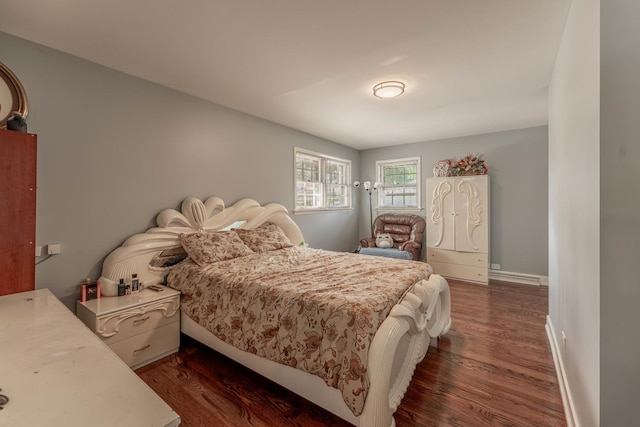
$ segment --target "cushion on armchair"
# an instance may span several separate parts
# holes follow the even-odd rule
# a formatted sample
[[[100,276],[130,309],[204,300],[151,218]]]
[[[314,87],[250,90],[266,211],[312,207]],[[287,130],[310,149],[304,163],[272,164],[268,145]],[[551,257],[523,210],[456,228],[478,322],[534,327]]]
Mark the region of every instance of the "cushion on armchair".
[[[360,250],[359,254],[378,256],[382,256],[390,258],[402,259],[409,260],[413,260],[413,256],[411,252],[400,250],[393,248],[365,247],[364,247]]]

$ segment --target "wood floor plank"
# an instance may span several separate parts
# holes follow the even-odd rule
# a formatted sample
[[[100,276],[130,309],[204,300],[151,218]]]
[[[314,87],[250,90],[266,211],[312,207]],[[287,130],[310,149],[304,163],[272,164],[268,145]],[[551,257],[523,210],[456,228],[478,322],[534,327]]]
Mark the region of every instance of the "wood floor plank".
[[[417,367],[412,381],[394,417],[398,427],[428,426],[540,426],[561,427],[566,426],[557,378],[545,330],[545,323],[548,310],[548,288],[494,281],[485,286],[450,280],[453,325],[450,332],[429,349],[425,358]],[[135,371],[182,417],[182,426],[191,427],[208,426],[257,427],[290,426],[350,426],[346,422],[311,403],[183,335],[180,352]]]

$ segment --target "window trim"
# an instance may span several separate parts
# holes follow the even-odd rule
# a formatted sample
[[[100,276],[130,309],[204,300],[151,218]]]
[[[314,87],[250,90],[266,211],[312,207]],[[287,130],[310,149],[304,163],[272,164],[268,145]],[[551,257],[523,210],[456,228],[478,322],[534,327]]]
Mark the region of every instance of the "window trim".
[[[393,210],[404,211],[418,211],[422,210],[421,177],[421,156],[416,156],[410,157],[382,160],[376,161],[376,171],[377,181],[379,183],[378,193],[376,199],[376,209],[389,211]],[[383,168],[394,165],[411,163],[415,161],[416,167],[416,182],[415,186],[416,190],[416,206],[390,206],[382,204],[384,184],[383,173]]]
[[[294,190],[293,211],[295,214],[310,213],[333,212],[348,211],[353,210],[352,189],[351,181],[352,169],[352,164],[351,160],[328,155],[305,149],[294,146],[294,163],[293,172]],[[297,164],[298,154],[309,156],[320,159],[321,163],[320,168],[320,174],[322,187],[323,207],[301,207],[297,206],[297,200],[298,196],[297,189]],[[345,164],[347,168],[346,178],[345,178],[347,194],[346,193],[347,206],[339,207],[327,207],[326,182],[326,164],[327,160]]]

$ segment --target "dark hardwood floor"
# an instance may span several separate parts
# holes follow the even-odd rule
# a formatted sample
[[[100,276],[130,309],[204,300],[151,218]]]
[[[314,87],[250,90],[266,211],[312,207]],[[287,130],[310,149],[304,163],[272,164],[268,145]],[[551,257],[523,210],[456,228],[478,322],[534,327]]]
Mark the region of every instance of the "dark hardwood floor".
[[[497,282],[484,286],[450,280],[453,324],[449,333],[430,348],[424,360],[418,365],[411,384],[395,415],[397,427],[422,426],[566,426],[557,378],[545,329],[545,320],[548,309],[548,288]],[[350,426],[346,422],[183,335],[180,352],[139,369],[135,372],[160,395],[182,418],[182,426]]]

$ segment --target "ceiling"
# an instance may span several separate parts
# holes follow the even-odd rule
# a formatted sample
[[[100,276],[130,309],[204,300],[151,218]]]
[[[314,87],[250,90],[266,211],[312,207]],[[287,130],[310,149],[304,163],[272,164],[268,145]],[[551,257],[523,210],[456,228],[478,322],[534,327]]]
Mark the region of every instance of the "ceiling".
[[[5,32],[174,89],[225,106],[358,149],[362,149],[543,125],[547,123],[547,91],[570,0],[181,0],[122,0],[100,1],[72,0],[0,0],[0,30]],[[372,96],[372,86],[384,80],[400,80],[406,83],[406,92],[398,98],[382,99]]]

